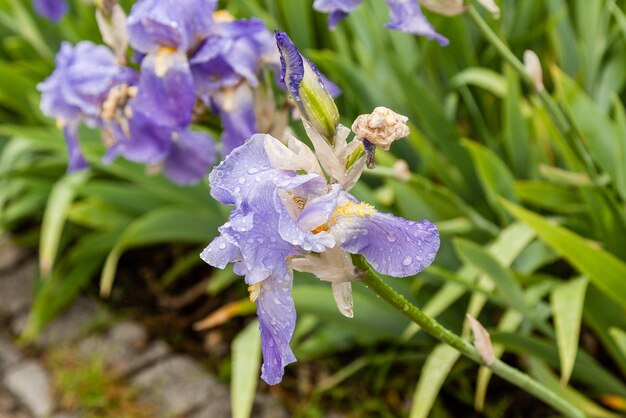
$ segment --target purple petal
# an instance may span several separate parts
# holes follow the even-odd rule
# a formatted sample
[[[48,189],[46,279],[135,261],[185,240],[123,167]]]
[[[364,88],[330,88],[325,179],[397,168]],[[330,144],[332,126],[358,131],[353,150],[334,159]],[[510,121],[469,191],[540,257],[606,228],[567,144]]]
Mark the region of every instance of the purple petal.
[[[217,0],[139,0],[134,4],[128,17],[127,24],[130,43],[133,48],[144,53],[153,52],[163,46],[170,47],[179,51],[188,51],[196,47],[209,33],[213,22],[212,13],[216,8]]]
[[[106,47],[94,44],[88,41],[83,41],[74,46],[67,43],[63,43],[55,59],[55,70],[48,78],[37,86],[41,94],[41,111],[48,116],[69,121],[77,120],[81,117],[96,118],[100,116],[101,106],[108,94],[110,89],[115,85],[130,81],[133,75],[132,71],[118,65],[112,52]]]
[[[39,15],[44,17],[53,22],[57,22],[64,16],[68,9],[68,6],[66,0],[34,0],[34,4],[35,10]]]
[[[207,174],[210,167],[215,163],[217,154],[213,138],[204,133],[191,131],[187,130],[180,134],[177,140],[173,142],[167,157],[164,162],[163,171],[165,175],[177,184],[186,185],[192,185],[198,183]]]
[[[233,150],[217,167],[213,169],[209,177],[211,189],[211,195],[217,200],[224,204],[240,204],[245,201],[249,201],[251,197],[257,194],[260,186],[269,181],[277,181],[290,175],[277,172],[271,165],[265,149],[264,143],[269,135],[257,134],[241,146]]]
[[[278,48],[280,52],[281,68],[281,82],[287,86],[289,91],[295,100],[299,100],[299,88],[304,76],[304,62],[302,57],[289,37],[286,33],[279,31],[275,31],[275,36]]]
[[[339,188],[335,188],[331,193],[326,194],[327,186],[325,179],[317,174],[306,174],[297,176],[278,182],[275,192],[274,203],[279,216],[278,229],[281,239],[306,251],[320,252],[335,245],[335,241],[332,235],[326,232],[315,233],[309,232],[325,222],[334,210],[332,202],[334,196],[335,207]],[[305,201],[311,200],[305,206],[311,207],[304,219],[297,218],[297,223],[294,219],[297,204],[292,200],[294,195]],[[322,220],[310,228],[302,225],[306,221],[315,222],[314,218]],[[289,208],[293,208],[291,214]]]
[[[436,227],[428,221],[414,222],[388,214],[381,213],[376,211],[372,214],[358,215],[354,214],[338,217],[333,232],[341,248],[353,254],[362,254],[379,273],[397,277],[406,277],[416,274],[432,263],[439,247],[439,236]]]
[[[171,53],[167,50],[159,53],[147,55],[142,63],[137,95],[133,101],[132,107],[150,118],[155,124],[180,129],[185,129],[191,121],[195,100],[195,94],[192,76],[186,56],[182,53]]]
[[[168,154],[172,145],[172,136],[175,131],[173,128],[158,125],[137,110],[133,110],[133,115],[129,122],[129,130],[130,136],[126,136],[126,134],[118,124],[110,124],[105,127],[111,130],[117,142],[106,153],[104,160],[107,164],[119,155],[131,161],[150,164],[162,161]]]
[[[436,32],[423,14],[417,0],[385,0],[390,8],[390,22],[384,26],[391,29],[423,36],[436,40],[443,46],[448,45],[449,40]]]
[[[291,293],[292,281],[291,277],[281,278],[271,277],[261,283],[260,293],[257,302],[257,313],[260,325],[263,361],[261,378],[268,384],[273,385],[280,383],[284,374],[284,366],[297,361],[289,345],[295,327],[296,313]]]
[[[347,17],[349,13],[358,7],[362,2],[362,0],[315,0],[313,7],[315,10],[326,13],[329,13],[328,19],[329,29],[334,29],[339,22]]]
[[[334,184],[331,192],[320,196],[317,196],[307,202],[303,209],[298,216],[296,222],[302,229],[309,230],[313,230],[326,222],[335,210],[337,206],[337,200],[341,189],[340,185]]]
[[[237,246],[233,245],[226,237],[220,235],[211,242],[203,251],[200,255],[201,259],[211,266],[222,269],[226,267],[227,264],[241,259],[241,253]]]
[[[274,198],[275,186],[269,182],[260,188],[249,208],[244,204],[245,208],[236,208],[232,211],[228,222],[220,229],[221,233],[238,246],[241,252],[243,262],[247,269],[246,282],[252,284],[266,279],[271,276],[283,278],[289,275],[286,263],[287,257],[302,253],[301,249],[282,239],[279,233],[279,225],[282,215],[276,210]]]
[[[88,168],[89,166],[84,157],[79,147],[78,130],[78,126],[75,122],[71,124],[67,124],[63,127],[63,131],[68,151],[68,172],[72,172],[82,170]]]

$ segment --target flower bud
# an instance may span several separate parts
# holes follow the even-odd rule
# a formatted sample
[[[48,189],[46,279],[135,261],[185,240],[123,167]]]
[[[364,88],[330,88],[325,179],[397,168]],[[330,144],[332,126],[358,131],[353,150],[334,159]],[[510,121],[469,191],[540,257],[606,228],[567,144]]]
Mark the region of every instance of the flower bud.
[[[303,120],[309,123],[313,129],[326,138],[329,142],[333,141],[339,119],[339,114],[334,101],[323,81],[321,75],[315,66],[301,55],[287,34],[276,30],[275,35],[281,58],[282,69],[281,79],[287,87],[288,92],[296,104]]]
[[[531,77],[536,90],[540,92],[540,91],[544,90],[541,63],[538,57],[534,51],[530,50],[526,50],[523,55],[524,65],[526,70]]]

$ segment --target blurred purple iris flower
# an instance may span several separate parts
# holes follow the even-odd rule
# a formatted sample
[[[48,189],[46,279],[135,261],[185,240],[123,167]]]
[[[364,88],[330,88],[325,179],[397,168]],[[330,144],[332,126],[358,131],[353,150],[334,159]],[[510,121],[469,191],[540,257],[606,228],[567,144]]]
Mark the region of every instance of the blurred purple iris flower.
[[[330,139],[323,123],[312,123],[316,115],[312,114],[302,120],[316,152],[292,136],[283,142],[269,135],[257,134],[232,152],[210,174],[211,195],[222,204],[233,206],[228,222],[219,228],[220,235],[208,245],[201,255],[203,261],[220,269],[233,261],[235,274],[244,275],[249,287],[251,299],[256,301],[261,333],[263,358],[262,377],[268,384],[277,384],[282,380],[285,366],[296,360],[289,344],[295,327],[296,313],[291,293],[293,269],[313,273],[323,280],[331,282],[337,306],[344,315],[352,316],[351,281],[358,279],[359,274],[348,254],[362,254],[378,272],[397,277],[404,277],[416,274],[432,262],[439,247],[439,237],[436,227],[428,221],[415,222],[377,211],[370,205],[359,201],[348,192],[358,179],[365,165],[365,156],[358,152],[362,144],[359,140],[347,141],[350,130],[337,124]],[[285,34],[278,31],[277,35],[290,91],[317,92],[302,100],[327,93],[325,87],[317,85],[319,78],[306,63]],[[355,161],[350,157],[361,155]],[[332,116],[322,120],[335,120]]]
[[[83,41],[74,46],[64,42],[55,60],[56,67],[53,73],[43,82],[38,85],[38,89],[41,93],[41,111],[48,116],[55,118],[63,129],[68,147],[69,159],[68,171],[72,171],[85,168],[87,164],[80,150],[78,143],[78,127],[83,120],[92,126],[99,124],[101,108],[111,88],[118,84],[129,82],[134,76],[132,70],[118,65],[112,52],[104,46],[96,45],[88,41]]]
[[[207,103],[213,106],[221,118],[223,130],[222,139],[222,154],[226,155],[258,131],[253,90],[259,85],[258,76],[264,66],[275,60],[276,50],[271,34],[260,19],[235,20],[224,12],[218,12],[210,33],[190,59],[197,94]]]
[[[66,0],[34,0],[33,3],[35,10],[39,15],[44,17],[53,22],[58,22],[66,13],[68,9],[68,5]]]
[[[419,4],[418,0],[385,0],[390,10],[390,21],[385,26],[391,29],[413,34],[427,37],[435,40],[445,47],[449,42],[447,39],[435,31],[424,15]],[[313,7],[318,11],[329,14],[329,28],[334,29],[339,22],[345,18],[362,3],[362,0],[315,0]]]

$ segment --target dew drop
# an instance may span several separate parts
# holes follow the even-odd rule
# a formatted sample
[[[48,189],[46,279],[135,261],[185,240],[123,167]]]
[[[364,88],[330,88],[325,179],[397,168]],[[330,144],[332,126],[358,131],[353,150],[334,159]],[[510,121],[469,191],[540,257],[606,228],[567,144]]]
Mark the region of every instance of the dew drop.
[[[405,311],[405,312],[409,310],[409,309],[408,305],[404,305],[403,307],[403,311]]]
[[[224,249],[226,248],[226,243],[223,242],[219,244],[219,249],[223,250]]]
[[[276,238],[273,236],[271,236],[270,239],[271,242],[276,242]]]
[[[398,239],[397,238],[394,234],[389,234],[387,237],[388,241],[390,242],[394,242]]]
[[[402,264],[405,266],[409,266],[412,263],[413,259],[411,256],[407,256],[402,260]]]
[[[252,167],[247,170],[248,174],[252,174],[251,175],[256,173],[259,171],[256,168]]]
[[[238,185],[237,187],[234,188],[234,193],[236,194],[240,193],[241,189]]]
[[[246,183],[246,178],[242,176],[243,177],[240,177],[238,181],[239,181],[239,184],[242,184]]]

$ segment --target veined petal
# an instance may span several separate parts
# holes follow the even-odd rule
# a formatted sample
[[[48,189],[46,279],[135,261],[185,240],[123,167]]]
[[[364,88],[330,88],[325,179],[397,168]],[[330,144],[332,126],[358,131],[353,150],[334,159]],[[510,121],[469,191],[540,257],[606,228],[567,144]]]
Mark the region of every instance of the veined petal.
[[[416,274],[432,263],[439,247],[439,235],[435,226],[427,221],[415,222],[373,210],[359,210],[358,206],[363,204],[348,203],[341,213],[335,215],[335,223],[331,230],[341,248],[353,254],[362,254],[379,273],[396,277],[406,277]]]
[[[215,163],[217,154],[214,141],[210,136],[204,133],[186,130],[177,136],[177,140],[173,142],[167,157],[164,162],[163,171],[166,176],[178,184],[185,185],[190,185],[198,183],[207,173],[210,167]]]
[[[261,378],[270,385],[278,384],[282,380],[285,366],[296,361],[295,357],[289,345],[294,331],[296,319],[296,313],[291,293],[292,279],[291,275],[279,278],[273,276],[260,283],[260,289],[257,301],[257,312],[260,325],[263,361]]]
[[[285,215],[277,210],[275,204],[275,187],[272,183],[268,182],[259,188],[252,203],[244,202],[240,207],[236,207],[232,212],[228,222],[220,229],[221,233],[238,246],[241,252],[243,262],[247,268],[246,279],[247,284],[253,284],[264,280],[271,276],[279,278],[283,278],[289,276],[286,261],[289,256],[297,255],[303,252],[301,248],[283,240],[279,232],[279,226],[281,219]]]
[[[147,55],[142,62],[140,78],[137,95],[133,101],[132,107],[150,118],[158,125],[181,129],[185,129],[190,124],[195,103],[195,94],[193,80],[187,59],[184,53],[163,49],[158,53],[152,53]]]
[[[339,22],[347,17],[349,13],[358,7],[362,2],[362,0],[315,0],[313,6],[315,10],[329,14],[328,19],[328,23],[330,30],[334,29]]]
[[[229,263],[237,261],[241,259],[241,253],[238,247],[234,245],[225,237],[220,235],[216,238],[204,249],[200,255],[201,259],[211,266],[222,269]]]
[[[241,146],[233,150],[211,173],[209,177],[212,196],[223,204],[238,205],[254,197],[267,181],[274,182],[294,175],[287,172],[282,172],[274,169],[270,163],[264,145],[266,141],[276,141],[276,139],[267,134],[256,134]]]
[[[431,39],[438,41],[440,45],[444,46],[449,43],[448,39],[436,32],[423,14],[417,0],[385,0],[390,8],[390,22],[385,25],[388,28],[417,35],[425,36]]]
[[[323,224],[325,224],[334,211],[337,205],[337,200],[341,189],[340,185],[335,184],[329,193],[317,196],[307,201],[304,207],[297,217],[296,222],[302,229],[311,231]]]

